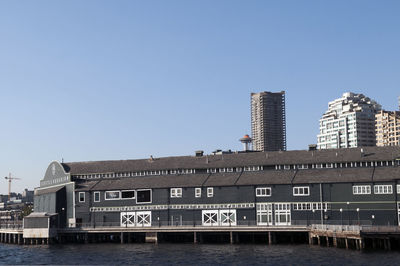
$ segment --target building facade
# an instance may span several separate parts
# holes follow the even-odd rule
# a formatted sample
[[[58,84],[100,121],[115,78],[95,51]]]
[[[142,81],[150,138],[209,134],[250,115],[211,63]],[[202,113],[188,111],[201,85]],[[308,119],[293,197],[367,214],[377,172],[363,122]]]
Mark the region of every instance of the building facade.
[[[286,150],[286,126],[285,103],[285,92],[283,91],[277,93],[267,92],[251,93],[251,123],[252,129],[253,149],[257,151],[282,151]]]
[[[304,225],[313,223],[338,224],[399,225],[400,203],[398,196],[400,192],[400,147],[367,147],[361,148],[333,150],[234,153],[217,155],[171,157],[135,160],[83,162],[64,163],[52,162],[49,166],[39,188],[35,189],[34,212],[58,213],[60,225],[69,227],[86,226],[146,227],[171,225],[178,226],[281,226]]]
[[[400,145],[400,111],[393,111],[395,112],[385,111],[381,110],[381,111],[377,113],[375,117],[376,119],[375,125],[376,133],[376,146],[389,146]]]
[[[344,93],[342,97],[331,102],[329,104],[328,110],[325,112],[320,120],[320,132],[317,137],[317,149],[329,149],[350,148],[376,145],[375,126],[375,114],[382,109],[378,103],[362,94],[349,93]]]

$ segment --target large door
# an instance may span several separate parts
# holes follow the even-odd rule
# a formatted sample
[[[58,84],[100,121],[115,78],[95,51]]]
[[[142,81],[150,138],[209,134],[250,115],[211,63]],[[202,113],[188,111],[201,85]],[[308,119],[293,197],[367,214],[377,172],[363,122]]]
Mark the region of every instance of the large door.
[[[291,225],[291,213],[290,204],[288,203],[277,203],[274,205],[275,219],[275,225]]]
[[[121,212],[121,227],[131,227],[135,226],[135,212]]]
[[[273,225],[272,205],[272,203],[257,203],[257,224],[260,225]]]
[[[218,210],[203,210],[202,213],[202,225],[205,226],[217,226],[218,224]]]
[[[120,217],[121,215],[121,227],[131,227],[140,226],[144,227],[151,226],[151,211],[140,211],[136,212],[121,212]]]

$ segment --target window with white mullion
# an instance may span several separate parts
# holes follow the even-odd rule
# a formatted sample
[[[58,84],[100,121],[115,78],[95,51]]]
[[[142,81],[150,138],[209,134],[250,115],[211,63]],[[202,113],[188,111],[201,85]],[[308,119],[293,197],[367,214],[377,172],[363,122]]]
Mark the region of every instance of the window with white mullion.
[[[170,191],[170,197],[173,198],[181,198],[182,196],[182,188],[171,188]]]
[[[393,193],[392,186],[393,185],[375,185],[374,188],[374,194],[391,194]]]
[[[85,202],[85,192],[79,192],[79,202]]]
[[[355,185],[357,186],[353,186],[353,194],[356,195],[371,194],[371,186],[369,185]]]
[[[271,188],[269,187],[264,187],[262,188],[256,188],[256,197],[267,197],[271,196]]]
[[[293,187],[293,196],[308,196],[310,195],[310,191],[308,186],[304,186],[302,187]]]
[[[201,196],[201,188],[195,188],[195,196],[196,198],[200,198]]]

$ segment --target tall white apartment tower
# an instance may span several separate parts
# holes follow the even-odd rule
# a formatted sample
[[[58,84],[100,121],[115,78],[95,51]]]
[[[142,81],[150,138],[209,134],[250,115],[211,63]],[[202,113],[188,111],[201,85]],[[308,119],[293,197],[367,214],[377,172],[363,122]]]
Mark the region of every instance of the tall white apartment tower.
[[[331,102],[329,104],[328,110],[325,112],[320,120],[320,132],[317,137],[317,149],[327,149],[346,148],[366,146],[376,146],[375,125],[375,114],[381,110],[381,106],[375,101],[361,94],[346,92],[342,97]]]
[[[251,93],[251,120],[252,132],[253,150],[260,151],[282,151],[286,150],[286,128],[285,105],[285,91],[275,93],[269,92]]]

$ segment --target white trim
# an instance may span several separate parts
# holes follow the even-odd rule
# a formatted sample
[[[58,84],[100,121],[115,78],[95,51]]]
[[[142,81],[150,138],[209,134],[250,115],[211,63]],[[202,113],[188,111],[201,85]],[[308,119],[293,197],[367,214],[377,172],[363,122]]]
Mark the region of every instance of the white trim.
[[[108,201],[109,200],[120,200],[121,198],[121,191],[119,190],[115,190],[111,191],[105,191],[104,194],[104,199]],[[119,197],[117,198],[113,198],[107,199],[107,193],[115,193],[113,192],[117,192],[119,193]]]
[[[95,191],[94,194],[93,202],[100,202],[101,200],[101,195],[100,191]],[[98,196],[98,200],[96,200],[96,193]]]
[[[170,188],[170,197],[173,198],[181,198],[182,196],[182,188]]]
[[[296,186],[294,187],[293,188],[293,196],[309,196],[310,194],[310,187],[308,186]],[[307,192],[305,191],[307,188]]]
[[[393,194],[393,189],[392,185],[374,185],[374,194]]]
[[[213,197],[214,195],[214,191],[213,187],[207,187],[207,197]]]
[[[201,198],[202,190],[202,188],[195,188],[195,198]]]
[[[80,204],[82,202],[85,202],[85,192],[79,192],[78,196]],[[83,200],[81,200],[81,195],[83,195]]]
[[[366,195],[371,194],[371,186],[369,185],[356,185],[352,186],[352,189],[353,195]]]
[[[136,190],[136,204],[145,204],[152,203],[152,189],[140,189]],[[137,201],[138,199],[137,193],[141,191],[150,191],[150,201],[148,202],[139,202]]]
[[[136,194],[135,190],[121,190],[120,199],[123,200],[135,199],[136,198]],[[123,198],[122,195],[123,192],[133,192],[133,197],[129,198]]]
[[[256,197],[270,197],[272,195],[272,191],[271,187],[257,187],[256,190]]]

